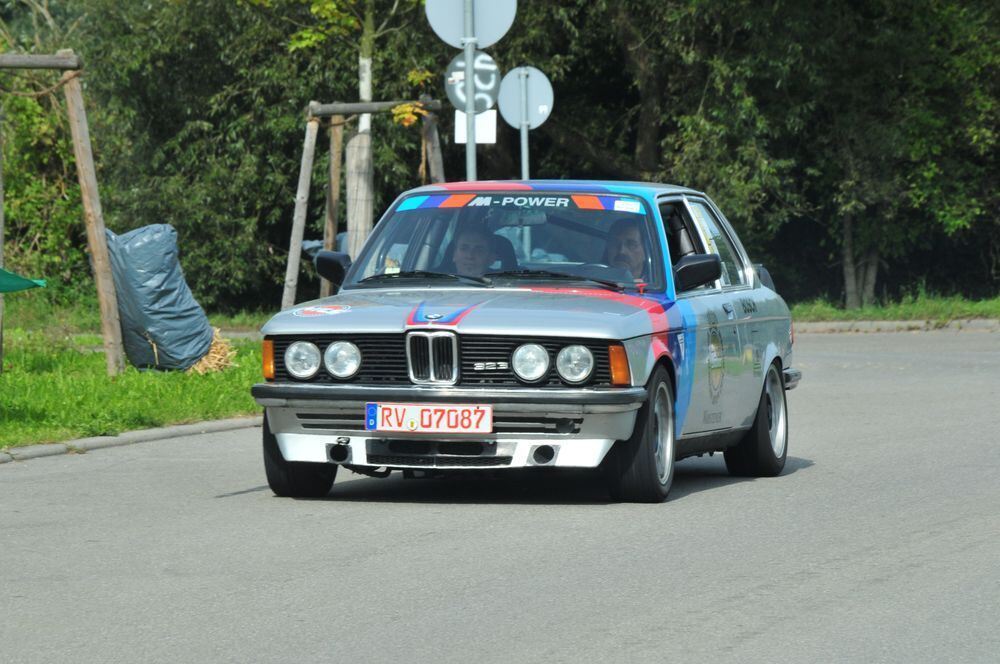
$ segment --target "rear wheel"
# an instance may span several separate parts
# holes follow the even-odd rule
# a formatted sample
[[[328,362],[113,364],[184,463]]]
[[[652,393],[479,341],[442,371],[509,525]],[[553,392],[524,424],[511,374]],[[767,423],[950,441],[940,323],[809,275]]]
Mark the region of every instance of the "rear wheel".
[[[675,445],[674,426],[674,402],[672,385],[668,374],[662,367],[658,367],[650,381],[647,402],[639,409],[633,434],[628,440],[618,442],[611,452],[605,466],[610,494],[614,499],[632,502],[663,502],[670,490],[674,474]]]
[[[266,476],[270,488],[277,496],[286,497],[316,498],[326,496],[332,487],[337,471],[336,464],[320,463],[296,462],[285,461],[274,435],[270,430],[267,416],[265,414],[263,426],[263,454]]]
[[[725,462],[730,474],[740,476],[776,476],[782,472],[787,457],[788,435],[788,425],[787,406],[784,387],[778,365],[773,363],[768,370],[765,380],[754,423],[739,444],[725,451]]]

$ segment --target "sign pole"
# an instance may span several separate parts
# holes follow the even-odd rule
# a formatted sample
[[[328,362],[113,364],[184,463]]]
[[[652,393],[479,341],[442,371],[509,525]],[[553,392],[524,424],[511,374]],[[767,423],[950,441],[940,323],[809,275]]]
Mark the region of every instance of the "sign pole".
[[[465,54],[465,83],[466,145],[466,181],[477,181],[475,122],[474,60],[477,41],[474,28],[474,5],[473,0],[464,0],[464,33],[463,46]]]
[[[530,179],[529,172],[529,143],[528,139],[529,135],[530,123],[528,112],[528,86],[527,84],[529,72],[526,67],[521,67],[518,72],[520,84],[521,104],[520,138],[521,150],[521,177],[524,181]]]

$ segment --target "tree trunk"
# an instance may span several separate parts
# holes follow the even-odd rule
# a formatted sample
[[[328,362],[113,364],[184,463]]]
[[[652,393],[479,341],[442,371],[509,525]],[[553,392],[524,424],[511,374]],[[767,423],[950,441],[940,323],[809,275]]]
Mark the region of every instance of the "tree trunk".
[[[662,84],[658,66],[660,61],[657,55],[646,46],[646,38],[633,22],[633,17],[625,3],[620,3],[615,22],[623,35],[624,54],[640,97],[639,113],[636,128],[636,140],[634,153],[635,163],[639,170],[648,173],[655,170],[659,162],[659,130],[661,122],[662,100]]]
[[[874,304],[875,298],[875,290],[879,261],[878,251],[874,249],[869,249],[861,260],[857,260],[853,229],[853,217],[845,216],[843,222],[842,257],[845,292],[845,305],[847,309],[853,309]]]
[[[348,141],[346,176],[348,251],[352,258],[356,258],[373,225],[373,161],[371,137],[371,114],[363,114],[359,117],[358,132]],[[373,0],[367,0],[365,10],[359,54],[359,97],[361,102],[370,102],[372,98],[372,63],[375,33]]]
[[[845,216],[843,220],[842,261],[845,291],[845,305],[847,309],[858,309],[861,305],[861,298],[857,280],[856,264],[854,257],[853,234],[853,219],[849,216]]]
[[[348,253],[355,260],[372,228],[373,202],[373,177],[371,141],[371,135],[368,131],[355,133],[347,143],[346,183],[348,228]]]
[[[869,306],[875,304],[875,288],[879,262],[878,252],[873,249],[868,251],[861,266],[863,272],[861,298],[862,306]]]

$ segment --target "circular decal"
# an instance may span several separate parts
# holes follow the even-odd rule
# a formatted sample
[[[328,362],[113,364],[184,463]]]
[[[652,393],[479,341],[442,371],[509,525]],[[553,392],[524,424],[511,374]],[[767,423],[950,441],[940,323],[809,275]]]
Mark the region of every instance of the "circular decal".
[[[708,351],[709,387],[712,404],[717,403],[722,391],[725,372],[724,363],[724,343],[718,326],[716,317],[710,313],[708,317],[709,326],[708,337]]]
[[[301,317],[312,317],[334,315],[343,313],[348,311],[352,308],[348,305],[313,305],[293,311],[293,315]]]

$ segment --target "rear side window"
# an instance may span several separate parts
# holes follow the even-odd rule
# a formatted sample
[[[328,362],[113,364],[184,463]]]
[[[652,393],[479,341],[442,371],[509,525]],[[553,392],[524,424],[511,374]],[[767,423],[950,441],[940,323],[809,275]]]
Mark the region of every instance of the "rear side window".
[[[722,272],[721,279],[723,287],[740,286],[747,285],[739,256],[732,242],[713,213],[705,204],[692,199],[689,203],[697,223],[705,235],[709,245],[708,250],[719,255],[722,263]]]

